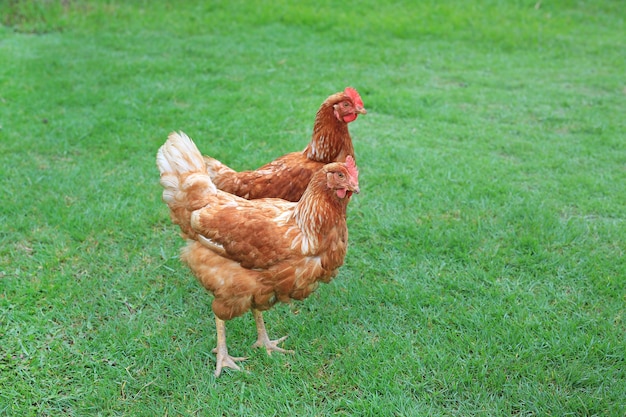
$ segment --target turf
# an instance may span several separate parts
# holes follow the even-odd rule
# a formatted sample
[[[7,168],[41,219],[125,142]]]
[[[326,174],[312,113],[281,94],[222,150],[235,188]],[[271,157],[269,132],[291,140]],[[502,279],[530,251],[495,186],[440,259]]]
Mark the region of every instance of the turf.
[[[329,1],[280,2],[50,1],[10,0],[0,3],[0,368],[0,416],[300,415],[427,416],[622,416],[626,414],[626,261],[626,121],[623,6],[620,1],[363,1],[348,5]],[[359,89],[369,113],[350,125],[360,169],[361,192],[349,206],[350,251],[337,279],[303,302],[278,306],[266,315],[270,336],[290,335],[284,346],[297,352],[288,356],[253,350],[254,324],[249,315],[227,323],[230,352],[247,357],[245,372],[226,372],[218,379],[213,378],[215,333],[209,298],[177,258],[182,242],[161,200],[154,154],[172,130],[185,130],[204,151],[239,169],[256,167],[285,152],[303,148],[308,141],[315,112],[325,97],[350,85]]]

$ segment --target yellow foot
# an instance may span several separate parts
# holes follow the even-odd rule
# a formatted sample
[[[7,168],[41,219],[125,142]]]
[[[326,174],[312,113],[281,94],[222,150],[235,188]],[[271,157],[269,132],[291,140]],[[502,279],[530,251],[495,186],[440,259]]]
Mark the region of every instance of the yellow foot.
[[[239,371],[242,369],[235,363],[248,359],[245,357],[233,357],[229,355],[227,349],[220,349],[216,348],[212,351],[217,354],[216,360],[216,364],[215,377],[219,377],[223,368],[226,367]]]
[[[294,353],[294,350],[288,350],[278,347],[278,344],[285,340],[288,337],[286,336],[276,340],[270,340],[267,333],[261,311],[254,309],[252,311],[256,324],[258,337],[256,342],[252,346],[256,348],[264,346],[269,356],[274,351],[282,353]]]
[[[258,339],[253,345],[254,348],[265,347],[265,348],[269,356],[273,352],[278,352],[287,354],[288,353],[294,353],[294,350],[287,350],[282,348],[277,345],[283,341],[289,336],[285,336],[279,339],[275,340],[269,340],[266,334],[261,334]]]

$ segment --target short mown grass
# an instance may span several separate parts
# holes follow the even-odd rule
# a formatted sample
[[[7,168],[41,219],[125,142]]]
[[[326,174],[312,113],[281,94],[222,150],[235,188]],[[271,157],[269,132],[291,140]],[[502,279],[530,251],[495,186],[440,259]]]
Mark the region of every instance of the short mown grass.
[[[0,416],[160,415],[559,416],[623,416],[626,412],[626,261],[626,97],[623,7],[619,1],[439,1],[405,2],[363,1],[348,5],[332,2],[218,2],[7,0],[0,5]],[[269,356],[251,348],[256,331],[249,315],[227,323],[230,352],[249,357],[244,372],[226,372],[218,379],[213,378],[215,333],[209,297],[177,257],[182,242],[161,200],[154,154],[172,130],[185,130],[203,151],[239,169],[256,167],[279,155],[306,146],[318,105],[330,94],[349,85],[359,89],[369,113],[350,125],[359,163],[362,191],[349,206],[350,250],[338,277],[305,301],[276,307],[265,316],[271,336],[290,334],[284,345],[297,354]]]

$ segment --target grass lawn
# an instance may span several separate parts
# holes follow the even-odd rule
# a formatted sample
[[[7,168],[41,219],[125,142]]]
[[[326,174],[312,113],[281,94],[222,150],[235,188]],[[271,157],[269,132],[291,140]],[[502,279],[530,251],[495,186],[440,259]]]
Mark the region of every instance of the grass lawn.
[[[626,416],[626,33],[623,2],[611,0],[515,1],[391,1],[331,2],[186,1],[4,0],[0,7],[0,416],[212,416],[216,415],[381,416]],[[316,110],[327,96],[350,85],[358,89],[369,112],[350,125],[360,169],[361,192],[349,205],[350,250],[338,277],[304,302],[277,306],[265,316],[270,336],[290,335],[283,345],[296,355],[272,355],[250,348],[257,336],[250,314],[227,323],[230,353],[249,357],[240,371],[213,378],[215,332],[209,297],[177,257],[183,243],[162,202],[154,154],[172,130],[184,130],[202,150],[238,169],[254,168],[286,152],[303,149],[309,139]]]

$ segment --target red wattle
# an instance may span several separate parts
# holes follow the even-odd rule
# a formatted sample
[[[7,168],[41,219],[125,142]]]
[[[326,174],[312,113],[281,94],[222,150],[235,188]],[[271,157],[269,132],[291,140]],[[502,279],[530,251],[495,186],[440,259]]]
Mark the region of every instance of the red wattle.
[[[345,123],[349,123],[353,121],[357,118],[357,114],[355,113],[351,114],[349,114],[343,117],[343,119]]]

